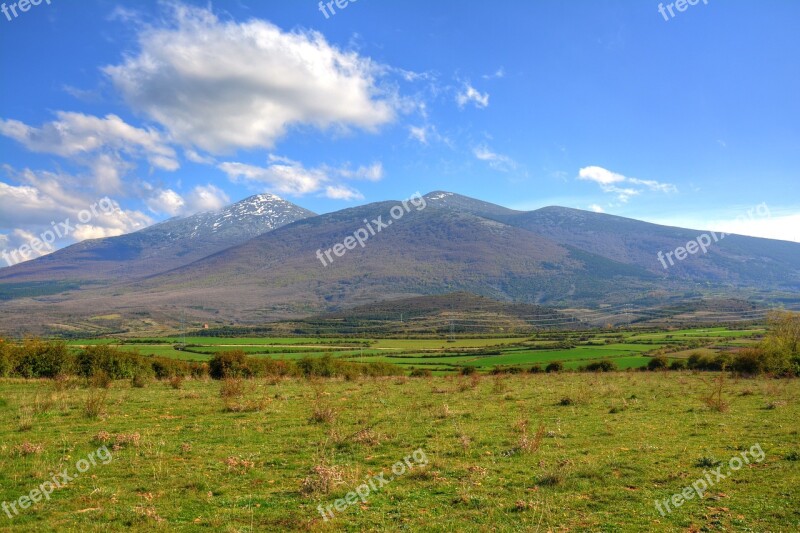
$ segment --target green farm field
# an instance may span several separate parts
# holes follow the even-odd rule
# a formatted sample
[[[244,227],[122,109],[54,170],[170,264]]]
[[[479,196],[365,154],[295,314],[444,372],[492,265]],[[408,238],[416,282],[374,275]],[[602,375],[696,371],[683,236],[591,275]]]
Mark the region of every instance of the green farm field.
[[[396,364],[410,371],[418,367],[436,370],[440,373],[457,372],[467,365],[488,372],[497,367],[517,366],[524,369],[557,361],[563,361],[565,368],[572,369],[606,359],[613,361],[621,369],[645,367],[652,355],[665,348],[668,359],[683,359],[696,352],[711,356],[722,350],[752,344],[765,333],[763,327],[737,330],[720,327],[677,330],[673,331],[567,332],[530,337],[450,338],[353,338],[293,337],[265,338],[253,337],[231,338],[190,336],[155,339],[76,339],[68,342],[75,352],[85,345],[108,344],[145,355],[192,361],[208,361],[217,353],[240,350],[252,357],[296,360],[306,357],[320,357],[327,354],[354,362],[386,362]],[[562,342],[570,342],[570,348],[557,347]],[[185,342],[185,349],[176,349]]]

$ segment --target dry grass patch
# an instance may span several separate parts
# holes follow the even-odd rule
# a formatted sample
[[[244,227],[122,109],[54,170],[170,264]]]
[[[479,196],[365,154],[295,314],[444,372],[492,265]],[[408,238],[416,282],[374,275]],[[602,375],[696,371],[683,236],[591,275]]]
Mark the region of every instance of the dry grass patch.
[[[344,477],[341,468],[336,466],[331,466],[324,463],[313,466],[308,475],[301,481],[301,493],[306,496],[319,495],[329,494],[336,487],[344,484]]]
[[[41,444],[37,444],[26,441],[21,444],[13,447],[14,451],[18,456],[23,457],[31,455],[36,455],[41,454],[44,450],[44,446]]]

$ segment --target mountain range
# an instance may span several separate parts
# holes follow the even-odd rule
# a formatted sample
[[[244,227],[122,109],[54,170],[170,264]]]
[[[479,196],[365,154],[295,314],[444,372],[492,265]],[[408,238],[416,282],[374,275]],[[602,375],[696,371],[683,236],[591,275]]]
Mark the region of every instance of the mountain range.
[[[170,220],[129,235],[81,242],[44,257],[0,270],[0,330],[60,333],[131,329],[166,332],[185,316],[193,324],[251,324],[334,313],[415,297],[468,293],[501,302],[561,308],[591,309],[603,305],[657,305],[683,298],[716,297],[749,299],[771,305],[796,301],[800,286],[800,243],[730,235],[665,269],[657,254],[670,252],[696,239],[703,231],[663,226],[616,216],[560,207],[548,207],[532,211],[517,211],[449,192],[434,191],[403,210],[401,201],[379,202],[318,215],[273,195],[256,195],[217,212]],[[330,261],[320,261],[318,251],[339,250]],[[347,237],[371,232],[363,247]]]

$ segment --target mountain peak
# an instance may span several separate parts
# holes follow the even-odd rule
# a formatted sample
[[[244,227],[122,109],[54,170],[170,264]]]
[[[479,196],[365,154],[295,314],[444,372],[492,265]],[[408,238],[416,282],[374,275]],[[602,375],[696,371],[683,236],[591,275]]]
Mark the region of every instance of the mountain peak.
[[[454,193],[445,191],[437,190],[438,191],[433,191],[425,195],[425,199],[435,201],[439,200],[443,200],[449,197],[454,197],[461,196]]]
[[[296,218],[302,218],[315,215],[313,213],[279,197],[279,196],[269,193],[263,193],[251,196],[224,208],[216,214],[221,215],[232,215],[236,217],[271,217],[280,216],[290,212],[293,215],[303,215]]]
[[[261,193],[249,197],[242,200],[236,203],[243,203],[266,202],[285,201],[284,199],[274,194],[270,193]]]
[[[516,211],[494,204],[459,194],[446,191],[436,190],[425,195],[426,200],[439,207],[468,213],[487,218],[494,218],[516,214]]]

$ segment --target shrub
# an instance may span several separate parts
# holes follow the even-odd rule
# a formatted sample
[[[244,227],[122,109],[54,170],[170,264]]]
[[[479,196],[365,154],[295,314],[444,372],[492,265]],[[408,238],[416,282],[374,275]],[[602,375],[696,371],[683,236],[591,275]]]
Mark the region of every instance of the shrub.
[[[209,361],[209,373],[212,378],[220,380],[225,379],[247,377],[252,374],[248,366],[248,361],[244,352],[240,350],[218,353]]]
[[[683,370],[686,368],[686,363],[684,360],[680,359],[675,359],[677,360],[673,360],[670,364],[670,370],[678,371]]]
[[[544,371],[540,365],[534,365],[529,369],[529,373],[536,374],[544,372]]]
[[[336,371],[333,359],[329,354],[325,354],[322,358],[317,358],[305,357],[297,361],[297,365],[301,372],[307,377],[313,376],[324,377],[331,377],[336,375]]]
[[[220,393],[221,398],[240,398],[244,396],[244,382],[239,378],[226,378],[223,382]]]
[[[543,438],[545,434],[545,426],[541,423],[536,433],[533,437],[528,436],[527,426],[523,427],[521,436],[519,440],[519,448],[525,453],[531,454],[536,452],[540,447]]]
[[[404,375],[404,370],[395,364],[387,363],[377,363],[369,363],[365,364],[353,363],[339,363],[347,366],[357,368],[363,374],[371,377]]]
[[[550,373],[555,373],[563,371],[564,369],[563,363],[559,361],[555,361],[548,364],[545,368],[545,372]]]
[[[694,351],[689,357],[687,361],[687,368],[694,370],[698,370],[702,369],[702,367],[706,358],[699,353]]]
[[[18,359],[15,371],[21,376],[27,378],[54,378],[59,375],[70,373],[73,362],[66,345],[64,342],[48,342],[30,339],[25,341],[18,350],[21,355]]]
[[[768,314],[768,324],[770,329],[764,340],[762,347],[765,353],[765,370],[776,375],[800,375],[800,313],[787,311],[775,311]]]
[[[135,374],[131,380],[131,386],[134,388],[145,388],[149,380],[145,373],[140,372]]]
[[[336,413],[335,409],[324,403],[320,402],[315,402],[311,415],[309,419],[311,422],[321,424],[328,424],[333,422],[336,417]]]
[[[589,363],[585,368],[586,371],[595,372],[609,372],[617,370],[617,366],[613,361],[607,360],[603,360],[595,362]]]
[[[752,375],[759,374],[766,369],[766,359],[762,350],[755,348],[746,348],[736,353],[731,364],[731,369],[741,374],[748,374]]]
[[[321,377],[344,377],[349,380],[354,379],[359,376],[368,376],[373,377],[402,375],[403,371],[396,365],[385,363],[371,363],[361,364],[334,359],[330,354],[326,354],[322,357],[315,358],[307,357],[298,360],[293,371],[308,378]],[[267,360],[259,360],[259,364],[269,363],[269,365],[259,369],[260,373],[276,375],[286,375],[293,372],[292,367],[279,367],[273,366],[278,362]]]
[[[710,362],[709,365],[708,370],[717,371],[721,371],[726,369],[731,366],[731,358],[729,354],[723,354],[725,353],[716,355]]]
[[[182,376],[174,376],[170,378],[169,383],[172,388],[176,390],[180,390],[181,389],[183,385],[184,379]]]
[[[102,414],[105,408],[107,399],[108,391],[105,389],[101,389],[91,388],[89,392],[85,405],[84,413],[89,418],[97,418]]]
[[[145,359],[137,354],[119,351],[117,348],[105,345],[89,346],[83,349],[77,356],[75,362],[75,369],[78,375],[85,377],[90,377],[103,371],[112,379],[131,379],[138,373],[148,366]]]
[[[7,377],[11,376],[15,369],[16,365],[16,349],[14,345],[0,337],[0,377]]]
[[[728,410],[730,404],[723,398],[723,390],[725,383],[725,373],[721,373],[718,377],[713,380],[710,395],[703,400],[710,409],[720,412],[724,412]]]
[[[430,377],[432,376],[432,372],[428,369],[415,369],[411,371],[410,376],[413,377]]]
[[[465,376],[469,376],[475,374],[477,371],[476,367],[468,366],[467,367],[463,367],[461,370],[461,375]]]
[[[668,368],[668,362],[666,358],[662,356],[658,356],[653,358],[649,361],[647,365],[647,369],[652,371],[659,370],[663,370]]]
[[[693,353],[689,358],[687,362],[687,367],[694,370],[717,371],[721,371],[731,366],[731,357],[727,354],[719,354],[712,358],[695,353]]]
[[[197,379],[205,377],[209,375],[209,364],[205,363],[192,364],[190,368],[191,374],[193,378]]]
[[[175,378],[177,377],[184,378],[192,374],[192,364],[188,362],[174,359],[164,358],[153,358],[149,363],[156,378],[162,380]]]
[[[90,378],[89,383],[90,387],[95,388],[109,389],[112,385],[113,381],[109,374],[103,370],[99,370]]]

